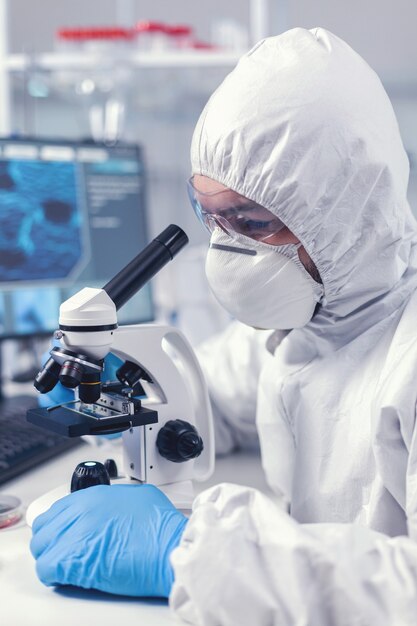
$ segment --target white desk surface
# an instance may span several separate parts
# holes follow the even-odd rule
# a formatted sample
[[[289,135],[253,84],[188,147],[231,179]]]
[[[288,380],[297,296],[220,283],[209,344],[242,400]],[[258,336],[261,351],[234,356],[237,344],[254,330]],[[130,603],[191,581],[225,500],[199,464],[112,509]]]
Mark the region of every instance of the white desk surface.
[[[0,531],[0,622],[2,626],[71,626],[82,624],[96,624],[113,626],[118,623],[124,626],[166,626],[181,623],[171,613],[165,600],[127,598],[72,588],[53,589],[43,586],[36,576],[34,562],[29,550],[31,531],[22,520],[18,525]],[[7,483],[0,488],[0,493],[18,496],[25,506],[45,492],[68,481],[77,463],[89,459],[102,461],[108,458],[120,459],[122,449],[112,442],[99,447],[85,444]],[[215,472],[211,479],[203,483],[196,483],[196,492],[220,482],[232,482],[256,487],[268,492],[261,468],[259,456],[254,453],[240,453],[217,460]]]

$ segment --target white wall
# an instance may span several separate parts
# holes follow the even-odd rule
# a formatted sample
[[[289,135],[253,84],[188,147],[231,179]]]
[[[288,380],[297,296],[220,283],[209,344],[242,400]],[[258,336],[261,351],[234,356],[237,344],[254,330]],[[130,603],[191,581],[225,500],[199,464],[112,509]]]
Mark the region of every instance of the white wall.
[[[417,38],[416,34],[417,16],[417,2],[413,0],[295,0],[288,2],[288,27],[301,26],[310,28],[320,26],[327,28],[348,42],[381,76],[386,83],[411,82],[417,86]]]
[[[310,28],[318,26],[325,27],[347,41],[378,73],[392,101],[398,120],[404,144],[410,156],[411,170],[409,193],[410,204],[417,216],[417,31],[417,2],[413,0],[289,0],[286,4],[285,27],[289,28],[299,26]],[[278,12],[279,2],[272,2]]]

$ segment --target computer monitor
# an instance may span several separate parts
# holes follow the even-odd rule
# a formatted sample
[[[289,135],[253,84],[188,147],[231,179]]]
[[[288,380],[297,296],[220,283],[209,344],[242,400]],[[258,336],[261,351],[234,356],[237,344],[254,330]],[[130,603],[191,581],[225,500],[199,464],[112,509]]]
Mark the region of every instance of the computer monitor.
[[[145,204],[144,164],[140,146],[120,143],[112,147],[81,142],[0,138],[0,339],[49,334],[58,327],[59,304],[85,286],[101,287],[139,252],[148,243]],[[150,286],[148,284],[118,312],[119,323],[136,323],[152,320],[154,315]]]

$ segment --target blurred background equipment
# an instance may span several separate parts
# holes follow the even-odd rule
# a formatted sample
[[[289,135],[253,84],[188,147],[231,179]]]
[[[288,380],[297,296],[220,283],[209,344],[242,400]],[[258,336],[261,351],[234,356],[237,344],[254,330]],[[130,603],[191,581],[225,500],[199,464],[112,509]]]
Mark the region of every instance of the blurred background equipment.
[[[146,179],[146,221],[149,241],[168,223],[176,223],[190,235],[190,245],[178,261],[153,280],[153,305],[156,319],[179,325],[194,346],[224,326],[230,320],[211,295],[203,272],[208,238],[189,207],[185,181],[190,177],[189,149],[193,128],[209,96],[233,68],[241,55],[259,40],[297,26],[308,28],[323,26],[343,38],[377,71],[393,104],[410,162],[409,198],[412,209],[417,213],[417,124],[416,23],[417,5],[407,0],[355,3],[316,0],[213,0],[205,6],[188,0],[165,2],[161,0],[74,0],[70,3],[42,0],[0,0],[0,137],[20,137],[20,151],[24,146],[23,137],[38,138],[61,149],[83,144],[86,138],[108,154],[125,145],[140,145],[137,162],[142,167],[141,186]],[[30,233],[45,221],[50,224],[50,233],[62,231],[62,224],[68,219],[74,243],[66,263],[52,268],[57,272],[68,272],[76,256],[85,252],[85,232],[113,233],[113,245],[100,263],[111,261],[112,269],[123,266],[126,230],[112,230],[118,212],[101,216],[87,203],[80,215],[88,215],[89,227],[81,228],[69,206],[74,204],[74,185],[68,185],[71,167],[80,172],[83,167],[65,162],[61,172],[68,195],[42,198],[42,207],[31,213],[31,192],[19,196],[18,160],[28,163],[28,156],[5,154],[3,143],[0,158],[0,196],[20,197],[12,219],[1,213],[0,259],[3,269],[0,302],[0,335],[3,357],[3,374],[13,394],[16,390],[11,380],[24,381],[45,347],[42,337],[56,323],[49,314],[69,288],[63,277],[51,276],[48,286],[39,278],[41,258],[29,268],[35,284],[23,285],[18,269],[32,243]],[[116,173],[107,172],[102,179],[119,180]],[[130,319],[139,319],[143,312],[139,306]],[[93,256],[100,253],[100,244],[93,243]],[[83,277],[91,281],[97,268],[90,267],[92,273]]]

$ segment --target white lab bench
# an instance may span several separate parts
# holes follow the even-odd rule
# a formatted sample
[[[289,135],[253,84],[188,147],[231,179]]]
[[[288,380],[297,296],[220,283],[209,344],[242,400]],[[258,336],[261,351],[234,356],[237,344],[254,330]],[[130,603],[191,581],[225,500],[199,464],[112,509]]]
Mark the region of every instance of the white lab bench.
[[[135,599],[72,588],[53,589],[43,586],[36,576],[34,562],[29,550],[31,531],[22,520],[18,525],[0,531],[0,623],[5,626],[73,626],[80,623],[104,626],[117,624],[130,625],[162,626],[180,623],[169,610],[167,601],[160,599]],[[121,464],[121,447],[117,444],[109,442],[102,446],[83,445],[24,474],[20,477],[7,483],[0,488],[0,493],[18,496],[25,506],[44,492],[68,481],[77,463],[88,459],[101,461],[111,457]],[[232,482],[256,487],[268,493],[269,491],[264,479],[258,453],[239,453],[226,457],[217,459],[215,472],[211,479],[203,483],[196,483],[196,492],[220,482]]]

